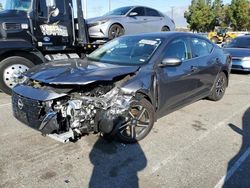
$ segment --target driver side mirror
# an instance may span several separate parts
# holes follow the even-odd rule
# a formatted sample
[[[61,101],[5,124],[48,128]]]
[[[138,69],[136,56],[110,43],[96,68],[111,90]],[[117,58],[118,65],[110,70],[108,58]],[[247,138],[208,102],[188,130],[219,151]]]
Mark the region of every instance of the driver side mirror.
[[[166,66],[170,67],[174,67],[179,66],[182,64],[182,60],[177,58],[167,58],[163,59],[163,60],[159,65],[159,67],[168,67]]]
[[[132,12],[128,15],[131,17],[134,17],[138,15],[138,13],[136,12]]]
[[[51,16],[53,17],[57,17],[59,14],[59,10],[60,9],[56,8],[56,5],[55,0],[46,0],[46,5],[48,10],[47,23],[51,22],[50,21]]]

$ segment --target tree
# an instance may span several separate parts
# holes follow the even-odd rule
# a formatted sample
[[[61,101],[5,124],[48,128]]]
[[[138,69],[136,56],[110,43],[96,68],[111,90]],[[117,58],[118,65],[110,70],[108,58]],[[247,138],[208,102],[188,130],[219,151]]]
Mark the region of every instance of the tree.
[[[211,1],[209,0],[192,0],[191,4],[189,7],[188,11],[185,12],[184,17],[186,18],[191,30],[194,31],[201,32],[205,32],[209,30],[210,30],[212,19],[211,5]]]
[[[227,13],[227,16],[231,22],[231,25],[234,30],[239,30],[237,31],[246,30],[249,26],[249,22],[250,18],[249,11],[249,4],[248,0],[232,0],[232,2],[229,9]]]
[[[0,5],[0,10],[3,10],[3,7],[1,2]]]
[[[213,30],[215,26],[220,26],[224,24],[225,15],[224,12],[224,8],[223,1],[221,0],[214,0],[212,7],[213,18],[211,23],[211,27]]]

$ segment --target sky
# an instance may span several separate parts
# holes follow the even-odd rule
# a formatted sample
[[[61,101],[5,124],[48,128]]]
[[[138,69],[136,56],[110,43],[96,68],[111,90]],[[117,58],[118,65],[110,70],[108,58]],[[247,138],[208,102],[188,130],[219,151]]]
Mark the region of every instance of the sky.
[[[168,15],[169,16],[171,16],[171,7],[174,7],[174,19],[178,27],[186,27],[187,25],[186,21],[184,17],[184,13],[187,9],[190,4],[191,4],[191,0],[110,0],[111,2],[111,9],[113,9],[124,6],[133,5],[141,5],[146,6],[157,9],[158,10]],[[104,14],[109,11],[109,0],[87,0],[87,18],[94,17],[96,17]],[[232,2],[230,1],[232,0],[224,0],[224,4]]]
[[[90,18],[99,16],[103,15],[109,11],[109,1],[111,2],[111,10],[117,8],[125,6],[136,5],[148,6],[149,7],[154,8],[166,14],[171,17],[172,13],[171,8],[172,6],[174,10],[174,19],[177,27],[186,27],[187,25],[186,20],[184,17],[184,12],[189,8],[187,7],[191,4],[191,0],[85,0],[87,1],[87,18]],[[232,0],[224,0],[224,4],[232,2],[230,1]],[[2,1],[4,0],[0,0],[0,4]]]

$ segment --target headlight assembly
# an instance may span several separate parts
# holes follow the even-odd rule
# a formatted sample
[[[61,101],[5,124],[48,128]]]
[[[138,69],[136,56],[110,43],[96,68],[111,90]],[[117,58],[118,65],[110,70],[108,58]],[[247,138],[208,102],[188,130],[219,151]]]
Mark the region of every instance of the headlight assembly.
[[[250,57],[245,57],[241,60],[246,61],[250,61]]]
[[[106,19],[98,21],[99,26],[100,25],[104,24],[109,21],[109,19]]]

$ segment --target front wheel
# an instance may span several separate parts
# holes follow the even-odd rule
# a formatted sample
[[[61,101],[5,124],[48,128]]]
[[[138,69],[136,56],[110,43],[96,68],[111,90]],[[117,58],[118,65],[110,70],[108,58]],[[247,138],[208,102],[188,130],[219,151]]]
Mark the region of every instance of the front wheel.
[[[117,135],[120,141],[126,143],[134,143],[143,139],[148,135],[152,128],[154,123],[154,109],[151,103],[147,100],[143,98],[141,100],[133,102],[130,107],[128,115],[127,114],[126,120],[119,128]]]
[[[209,97],[207,98],[213,101],[218,101],[222,99],[225,93],[227,87],[228,81],[228,79],[224,72],[221,72],[218,76],[216,80],[213,88]]]
[[[18,84],[19,82],[19,78],[21,75],[21,74],[25,72],[33,66],[35,65],[29,60],[23,57],[18,56],[14,56],[5,59],[0,62],[0,90],[10,95],[12,91],[12,88]]]
[[[124,29],[121,25],[117,24],[113,24],[110,28],[108,33],[108,37],[110,41],[111,40],[120,36],[124,35],[125,33]]]

